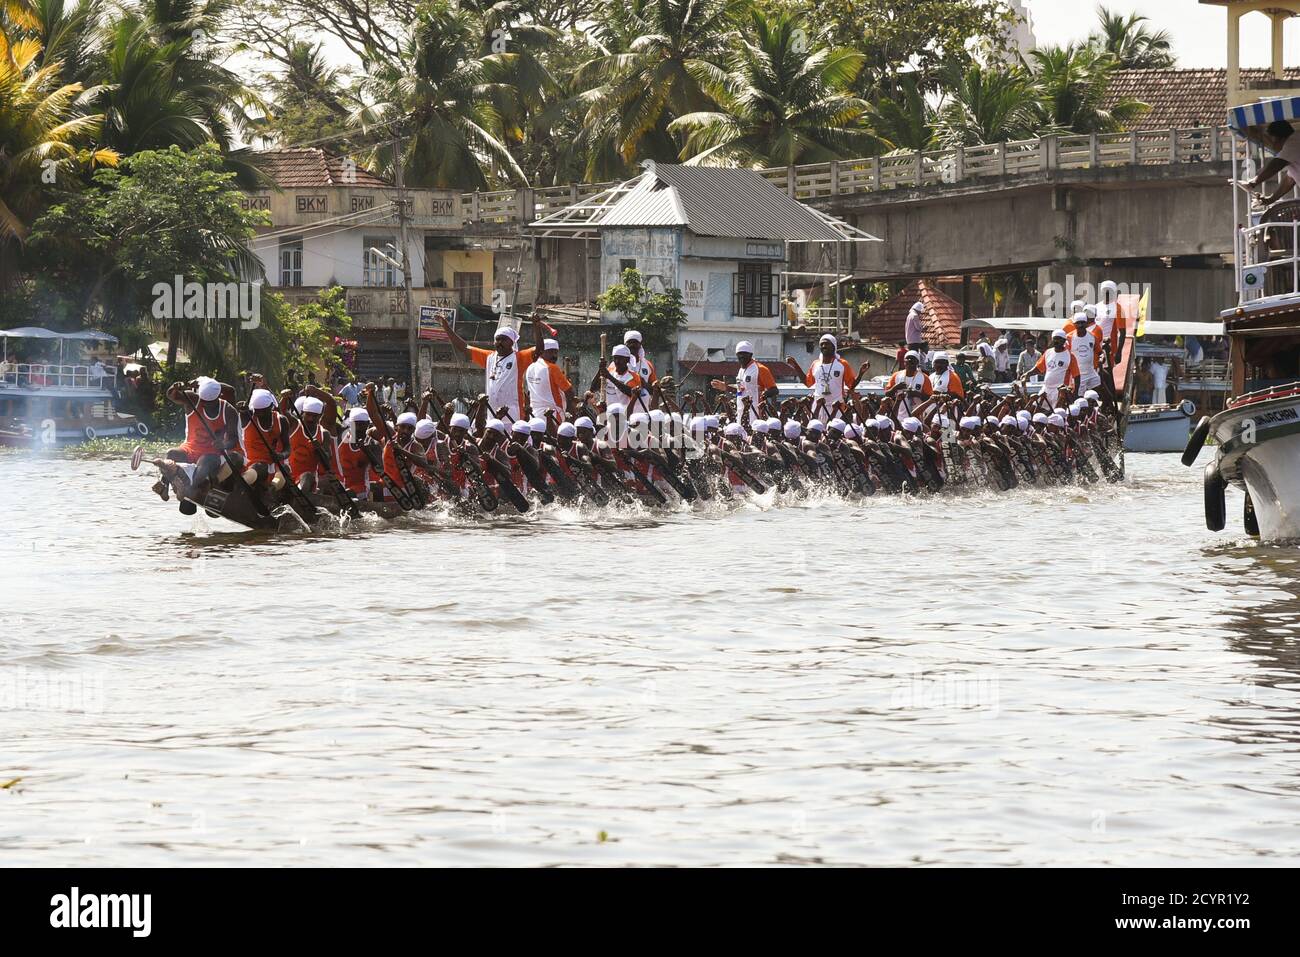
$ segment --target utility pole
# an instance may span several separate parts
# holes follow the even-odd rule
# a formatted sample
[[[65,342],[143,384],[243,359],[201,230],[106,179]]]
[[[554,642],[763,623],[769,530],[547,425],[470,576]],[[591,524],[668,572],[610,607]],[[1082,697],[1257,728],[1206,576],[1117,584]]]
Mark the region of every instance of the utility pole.
[[[406,312],[408,324],[408,346],[410,363],[409,382],[410,395],[417,396],[421,394],[418,348],[418,324],[413,299],[408,236],[409,202],[404,185],[404,173],[401,152],[401,136],[394,137],[394,160],[396,184],[399,196],[397,201],[400,233],[401,261]]]

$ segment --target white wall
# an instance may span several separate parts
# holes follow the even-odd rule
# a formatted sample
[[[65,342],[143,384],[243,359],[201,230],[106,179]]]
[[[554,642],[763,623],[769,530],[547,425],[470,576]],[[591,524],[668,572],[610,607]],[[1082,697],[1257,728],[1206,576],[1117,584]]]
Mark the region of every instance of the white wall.
[[[364,282],[363,237],[388,237],[394,246],[399,246],[397,231],[379,225],[336,231],[338,227],[321,229],[314,233],[303,233],[303,286],[325,286],[333,279],[337,284],[347,287],[362,287]],[[266,269],[268,285],[275,287],[280,283],[279,254],[279,237],[254,241],[254,250]],[[412,284],[417,288],[424,286],[422,247],[424,235],[418,230],[411,230],[410,235]],[[392,255],[391,251],[380,245],[380,249]],[[398,286],[402,281],[398,270]]]

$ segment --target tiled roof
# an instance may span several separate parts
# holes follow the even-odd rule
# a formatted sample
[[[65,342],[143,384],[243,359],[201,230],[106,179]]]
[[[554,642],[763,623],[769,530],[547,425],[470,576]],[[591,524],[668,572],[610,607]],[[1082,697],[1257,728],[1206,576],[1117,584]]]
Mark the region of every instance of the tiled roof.
[[[1121,70],[1114,73],[1103,104],[1106,109],[1123,98],[1134,98],[1151,107],[1128,125],[1127,129],[1154,130],[1191,127],[1196,125],[1217,126],[1226,123],[1227,107],[1226,69],[1169,69],[1165,70]],[[1268,87],[1272,71],[1265,69],[1242,69],[1241,78],[1244,87]],[[1287,81],[1300,81],[1300,69],[1284,70]]]
[[[390,183],[359,166],[346,166],[350,161],[345,157],[314,148],[261,151],[253,155],[254,161],[280,188],[304,188],[338,186],[391,187]]]
[[[908,284],[904,289],[879,306],[860,317],[855,326],[855,331],[865,340],[873,340],[893,345],[904,341],[906,316],[916,301],[924,303],[923,324],[927,345],[957,346],[961,339],[962,305],[955,300],[941,292],[925,279],[917,279]]]

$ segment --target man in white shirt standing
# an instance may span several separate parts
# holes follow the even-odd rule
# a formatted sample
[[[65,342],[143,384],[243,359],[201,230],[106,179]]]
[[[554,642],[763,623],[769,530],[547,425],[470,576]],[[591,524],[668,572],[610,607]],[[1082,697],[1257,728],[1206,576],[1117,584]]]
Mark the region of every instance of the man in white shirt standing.
[[[906,348],[910,351],[915,351],[920,355],[927,351],[924,347],[924,328],[923,324],[924,304],[920,301],[916,301],[911,307],[905,321],[905,330]]]
[[[1156,358],[1151,362],[1150,369],[1153,381],[1152,398],[1152,404],[1162,405],[1167,403],[1166,387],[1169,368],[1162,358]]]
[[[1265,142],[1277,155],[1264,164],[1255,178],[1243,185],[1252,190],[1281,173],[1281,178],[1278,188],[1262,200],[1266,205],[1270,205],[1290,193],[1300,181],[1300,137],[1293,136],[1294,130],[1290,123],[1282,119],[1269,124],[1264,135]]]

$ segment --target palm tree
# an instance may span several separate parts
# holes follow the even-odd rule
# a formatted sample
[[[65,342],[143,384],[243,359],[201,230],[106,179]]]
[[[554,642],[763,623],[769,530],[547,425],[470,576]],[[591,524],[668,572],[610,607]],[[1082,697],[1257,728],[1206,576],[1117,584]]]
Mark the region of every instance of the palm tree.
[[[840,159],[878,149],[879,141],[862,125],[868,104],[847,92],[865,58],[860,54],[846,49],[808,48],[808,32],[800,18],[787,12],[768,14],[752,9],[747,34],[736,38],[725,69],[701,62],[692,68],[703,90],[718,104],[719,110],[689,113],[669,123],[669,131],[687,133],[682,155],[689,163],[725,160],[745,164],[784,165]]]
[[[618,173],[609,167],[618,164],[628,169],[641,159],[676,160],[681,148],[667,127],[673,119],[710,110],[715,106],[700,80],[717,64],[733,33],[731,0],[604,0],[593,36],[602,53],[579,69],[575,77],[587,108],[584,135],[589,153],[589,172]]]
[[[1089,38],[1089,45],[1109,54],[1122,69],[1168,69],[1175,65],[1176,60],[1172,52],[1170,35],[1166,30],[1152,31],[1143,25],[1149,21],[1147,17],[1134,13],[1126,16],[1112,12],[1104,6],[1098,6],[1097,13],[1100,29]]]
[[[59,83],[62,66],[56,60],[40,66],[41,42],[32,38],[12,40],[7,30],[0,30],[0,282],[7,284],[11,277],[18,245],[25,239],[32,221],[44,205],[50,186],[69,179],[82,167],[99,164],[116,165],[118,155],[111,150],[92,148],[101,128],[102,117],[97,114],[78,114],[76,107],[81,85]]]
[[[102,51],[98,34],[103,13],[103,0],[31,0],[30,12],[34,22],[32,33],[41,43],[42,49],[37,62],[41,65],[53,62],[61,64],[60,77],[63,83],[93,84],[102,68]]]
[[[1027,138],[1038,135],[1036,125],[1038,101],[1033,81],[1026,71],[1018,67],[972,65],[950,77],[948,83],[949,97],[939,112],[938,137],[948,146],[969,146]]]
[[[883,95],[869,106],[867,121],[872,132],[890,150],[920,151],[933,148],[938,135],[936,125],[937,117],[926,96],[918,77],[913,73],[902,78],[896,83],[893,95]]]
[[[1040,133],[1062,132],[1095,133],[1123,130],[1149,107],[1136,99],[1126,98],[1107,105],[1107,93],[1116,62],[1111,55],[1090,45],[1041,48],[1030,52],[1035,87],[1037,91]]]
[[[375,66],[360,86],[365,105],[354,111],[350,120],[365,135],[383,138],[366,159],[369,166],[391,172],[400,161],[410,185],[475,189],[490,185],[483,166],[497,165],[512,180],[526,185],[528,178],[503,141],[493,131],[502,125],[502,114],[497,104],[512,94],[509,80],[510,54],[481,54],[477,19],[472,11],[446,7],[424,9],[413,24],[399,61]],[[401,157],[394,157],[391,139],[397,132],[404,134]]]

